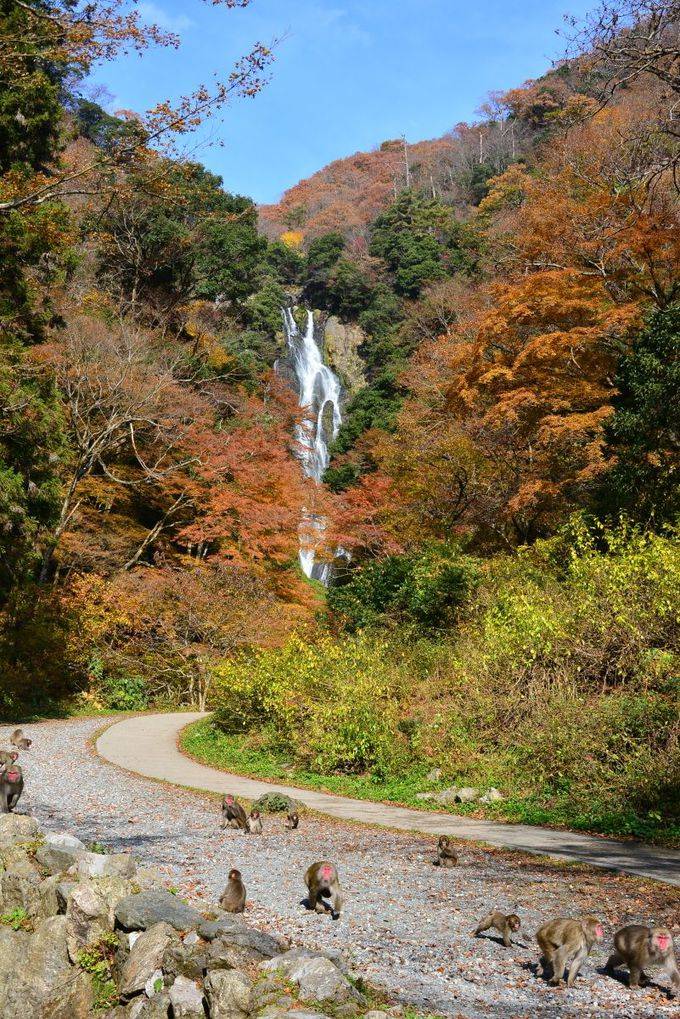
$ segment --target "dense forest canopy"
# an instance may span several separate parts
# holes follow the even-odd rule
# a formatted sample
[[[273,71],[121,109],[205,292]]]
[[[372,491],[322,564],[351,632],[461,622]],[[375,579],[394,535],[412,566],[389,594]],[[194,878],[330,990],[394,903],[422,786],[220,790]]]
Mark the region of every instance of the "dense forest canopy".
[[[415,146],[398,139],[332,164],[260,210],[179,149],[184,137],[230,101],[256,93],[266,82],[272,51],[259,44],[222,80],[141,114],[105,112],[86,92],[88,71],[121,51],[179,42],[120,3],[28,0],[0,3],[0,651],[2,712],[39,710],[77,695],[97,705],[137,708],[153,703],[220,703],[226,688],[243,690],[246,723],[267,716],[286,727],[262,691],[301,656],[298,633],[312,656],[359,641],[347,662],[339,658],[325,679],[342,716],[347,690],[362,718],[333,718],[342,746],[318,751],[326,768],[388,770],[462,744],[442,715],[419,743],[414,736],[424,713],[420,674],[445,705],[466,686],[471,718],[506,755],[499,733],[517,708],[506,686],[582,698],[624,689],[635,714],[642,684],[665,758],[678,768],[677,689],[669,685],[678,638],[667,608],[678,581],[677,544],[679,437],[678,35],[680,11],[674,0],[605,0],[586,21],[566,26],[565,60],[537,79],[488,98],[475,121]],[[347,377],[343,421],[322,486],[312,486],[300,471],[294,435],[302,413],[286,374],[281,308],[294,302],[354,330],[360,381]],[[298,566],[299,522],[311,505],[327,519],[325,554],[349,553],[328,594],[303,576]],[[405,683],[401,659],[376,693],[368,679],[395,629],[436,646],[435,665],[412,662],[413,684]],[[301,711],[300,753],[330,721]],[[302,705],[311,693],[283,676],[281,702]],[[351,735],[378,725],[369,708],[385,699],[380,726],[359,752]],[[639,616],[610,615],[622,588]],[[567,611],[576,590],[590,607],[590,622]],[[650,763],[638,803],[658,802]],[[633,727],[622,700],[605,700],[597,710],[622,712],[620,725]],[[531,717],[532,730],[555,742],[545,718]],[[536,606],[532,635],[520,633],[528,604]],[[505,680],[491,663],[493,652],[506,662]],[[541,586],[555,614],[539,612]],[[402,753],[385,759],[383,737]],[[595,646],[610,635],[608,661]],[[248,0],[224,0],[224,8],[248,7]],[[257,690],[241,680],[244,660]]]

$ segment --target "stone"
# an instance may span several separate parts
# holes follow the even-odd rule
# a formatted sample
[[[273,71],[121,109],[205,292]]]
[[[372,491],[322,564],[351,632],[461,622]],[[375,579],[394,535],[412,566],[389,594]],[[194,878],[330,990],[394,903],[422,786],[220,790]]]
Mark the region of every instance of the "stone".
[[[164,991],[155,995],[150,999],[141,999],[142,1005],[134,1015],[134,1019],[168,1019],[171,1005],[168,991]]]
[[[38,824],[34,818],[21,814],[10,813],[6,814],[0,814],[0,836],[13,841],[29,841],[36,838],[40,834]]]
[[[262,953],[251,947],[236,945],[220,939],[216,939],[209,944],[205,958],[205,967],[208,971],[215,969],[245,969],[249,966],[271,957]]]
[[[65,904],[59,894],[59,887],[61,880],[60,875],[56,874],[42,880],[38,886],[38,890],[41,906],[40,911],[42,916],[47,916],[60,914],[64,914],[65,910]]]
[[[487,791],[480,799],[479,802],[485,804],[502,801],[504,798],[502,793],[494,787],[490,787]]]
[[[0,875],[0,903],[2,912],[7,913],[19,908],[25,910],[29,917],[34,919],[45,915],[40,892],[41,879],[35,868],[34,870],[27,861],[14,863],[11,868]]]
[[[345,387],[352,396],[366,385],[363,362],[358,353],[358,349],[366,342],[366,334],[358,325],[342,323],[336,316],[330,316],[326,319],[324,331],[324,344],[326,361],[340,377]]]
[[[153,971],[147,980],[144,986],[145,995],[150,998],[164,990],[164,978],[162,969],[158,968]]]
[[[386,1012],[381,1010],[370,1010],[364,1014],[363,1019],[386,1019]]]
[[[435,800],[435,794],[431,792],[420,792],[416,794],[416,799],[422,801]]]
[[[214,970],[207,975],[205,982],[205,992],[209,1006],[209,1012],[211,1019],[236,1019],[249,1014],[252,1010],[252,982],[246,974],[236,970]]]
[[[62,916],[47,918],[34,934],[27,939],[23,956],[17,963],[6,989],[4,1000],[0,1005],[0,1016],[40,1016],[51,1014],[43,1007],[51,998],[58,1002],[61,995],[68,994],[68,987],[72,974],[67,950],[66,935],[66,918]],[[88,1014],[81,1011],[77,1019],[84,1019]]]
[[[193,980],[188,979],[179,975],[169,990],[170,1001],[172,1008],[173,1019],[184,1019],[184,1017],[205,1017],[205,1012],[203,1006],[203,993]]]
[[[174,929],[165,922],[156,924],[148,929],[138,938],[130,949],[130,953],[121,970],[120,985],[121,998],[129,998],[142,991],[150,977],[161,968],[162,959],[169,946],[178,940]]]
[[[230,914],[224,913],[215,920],[203,921],[198,928],[197,932],[200,937],[206,940],[211,941],[217,938],[230,935],[235,932],[243,930],[247,928],[246,922],[244,918],[241,914]]]
[[[191,946],[185,943],[171,945],[163,957],[162,967],[164,972],[176,977],[181,976],[193,981],[201,979],[208,963],[208,957],[207,953],[209,947],[199,941]]]
[[[200,937],[196,931],[191,931],[183,938],[183,944],[186,946],[194,946],[200,942]]]
[[[71,959],[75,962],[78,954],[82,949],[100,941],[103,935],[113,931],[115,918],[115,905],[129,890],[129,884],[119,878],[104,878],[76,884],[68,896],[66,911],[68,948]]]
[[[93,1015],[94,1007],[94,993],[91,975],[83,971],[75,973],[71,970],[67,980],[61,983],[49,997],[44,1006],[43,1014],[51,1019],[88,1019]]]
[[[342,1002],[350,999],[363,1000],[336,965],[326,956],[304,950],[292,950],[281,955],[277,958],[261,963],[259,968],[266,973],[280,973],[289,981],[298,985],[300,1000],[327,1001]]]
[[[36,851],[35,858],[51,875],[65,873],[77,860],[80,855],[86,852],[86,846],[77,838],[67,833],[50,833],[45,836],[45,841]]]
[[[19,972],[27,955],[30,938],[29,932],[19,931],[15,932],[8,928],[0,926],[0,1016],[12,1015],[5,1007],[7,996],[15,981],[15,973]]]
[[[83,878],[117,876],[125,878],[131,878],[135,876],[136,866],[134,859],[128,854],[101,854],[86,852],[79,857],[74,866],[78,875]]]
[[[440,803],[447,804],[455,802],[460,803],[474,802],[478,798],[480,793],[479,789],[472,787],[450,787],[440,792],[435,795],[435,800]]]
[[[442,768],[436,767],[429,772],[426,777],[427,781],[432,782],[436,782],[440,780],[442,776]]]
[[[165,922],[177,930],[183,931],[199,927],[203,922],[203,918],[198,911],[164,889],[154,889],[130,895],[118,902],[115,913],[118,924],[126,930],[144,930],[160,922]]]

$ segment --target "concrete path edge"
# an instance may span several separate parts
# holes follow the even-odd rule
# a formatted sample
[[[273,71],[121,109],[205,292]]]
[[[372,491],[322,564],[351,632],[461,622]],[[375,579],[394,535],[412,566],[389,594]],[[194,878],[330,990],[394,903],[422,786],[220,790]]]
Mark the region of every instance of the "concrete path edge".
[[[469,839],[502,848],[574,861],[655,880],[680,887],[680,851],[631,841],[623,841],[525,825],[499,823],[435,812],[427,812],[345,797],[243,777],[201,764],[183,755],[178,748],[178,736],[182,729],[208,714],[196,712],[136,716],[114,723],[97,737],[95,751],[106,761],[135,774],[200,791],[221,794],[228,791],[250,800],[268,792],[280,792],[295,799],[310,809],[343,820],[436,836],[446,834],[458,839]]]

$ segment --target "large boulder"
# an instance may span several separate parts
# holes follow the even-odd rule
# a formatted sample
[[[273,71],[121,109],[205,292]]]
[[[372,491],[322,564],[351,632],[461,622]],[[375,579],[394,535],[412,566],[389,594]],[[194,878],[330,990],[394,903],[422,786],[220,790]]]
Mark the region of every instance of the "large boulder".
[[[76,860],[74,867],[77,874],[82,878],[118,876],[125,878],[133,878],[136,873],[136,865],[133,857],[128,854],[102,854],[86,852]]]
[[[59,983],[55,989],[51,992],[45,1004],[43,1014],[51,1019],[88,1019],[93,1015],[94,995],[92,980],[89,974],[83,971],[77,972],[71,970],[68,979]]]
[[[358,349],[366,342],[366,335],[359,325],[342,323],[336,316],[329,316],[325,322],[324,337],[324,344],[327,363],[331,366],[340,377],[346,389],[353,395],[366,385],[364,370],[364,364],[358,353]]]
[[[44,916],[43,905],[40,892],[41,878],[39,874],[29,863],[27,859],[23,861],[18,861],[0,875],[0,908],[3,913],[8,913],[18,909],[24,910],[31,919]]]
[[[0,814],[0,839],[11,841],[29,841],[35,839],[39,834],[39,827],[34,818],[21,814],[7,813],[9,814]]]
[[[208,959],[208,946],[202,943],[189,944],[185,943],[172,944],[164,955],[162,967],[164,972],[175,977],[181,976],[193,981],[200,980],[207,967]]]
[[[188,930],[199,927],[204,919],[198,911],[164,889],[155,889],[132,894],[118,902],[115,913],[117,923],[126,930],[145,930],[160,922],[165,922],[177,930]]]
[[[480,789],[473,787],[450,787],[436,794],[435,798],[437,802],[444,804],[454,803],[467,803],[476,801],[480,795]]]
[[[0,1016],[10,1015],[5,1006],[7,996],[15,982],[15,975],[20,969],[27,955],[30,936],[26,931],[14,931],[0,925]]]
[[[120,993],[123,998],[129,998],[143,991],[147,983],[156,971],[160,969],[163,958],[168,948],[175,943],[179,943],[178,935],[168,923],[158,923],[142,933],[135,941],[131,948],[130,953],[122,968],[120,982]]]
[[[179,975],[169,990],[169,995],[172,1008],[173,1019],[192,1019],[192,1017],[205,1017],[205,1012],[203,1006],[203,992],[194,981]]]
[[[233,933],[240,932],[247,929],[247,924],[242,914],[236,914],[225,913],[213,920],[204,920],[197,929],[198,935],[205,940],[210,941],[214,939],[229,936]]]
[[[68,949],[71,960],[75,962],[80,951],[99,942],[104,935],[114,930],[116,904],[129,893],[130,885],[121,878],[104,878],[76,884],[68,896],[66,912]]]
[[[205,991],[209,1006],[209,1012],[211,1019],[238,1019],[251,1013],[253,1007],[252,990],[253,984],[249,977],[244,973],[234,970],[214,970],[207,975],[205,982]]]
[[[299,996],[302,1001],[331,1001],[340,1003],[351,1000],[363,1001],[362,997],[352,986],[338,967],[327,956],[305,950],[291,950],[271,960],[261,963],[259,968],[266,973],[277,973],[283,975],[285,979],[297,985],[299,989]]]
[[[86,852],[86,848],[83,842],[74,836],[67,833],[50,833],[45,836],[45,842],[37,848],[35,856],[37,861],[51,874],[60,874],[66,872],[77,860],[80,855]]]
[[[0,1009],[0,1016],[41,1016],[53,1014],[47,1009],[50,1001],[63,1014],[66,1007],[71,1007],[70,1019],[87,1019],[91,1002],[87,994],[86,982],[82,981],[77,989],[73,987],[74,974],[69,962],[66,933],[66,917],[59,916],[46,919],[38,929],[25,943],[25,953],[14,970],[14,979],[8,984]]]

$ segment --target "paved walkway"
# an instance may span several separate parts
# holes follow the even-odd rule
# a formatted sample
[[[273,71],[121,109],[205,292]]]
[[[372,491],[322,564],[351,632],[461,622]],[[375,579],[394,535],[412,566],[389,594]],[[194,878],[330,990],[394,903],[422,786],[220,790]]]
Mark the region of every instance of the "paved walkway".
[[[178,735],[185,726],[205,716],[200,713],[170,713],[129,718],[110,726],[96,741],[97,752],[108,761],[137,774],[191,788],[216,793],[228,791],[251,800],[267,792],[280,792],[294,798],[310,809],[341,819],[434,835],[447,834],[460,839],[478,840],[499,847],[579,861],[596,866],[628,873],[680,886],[680,851],[530,826],[498,823],[441,813],[420,811],[344,797],[237,776],[194,762],[181,754],[177,746]]]

